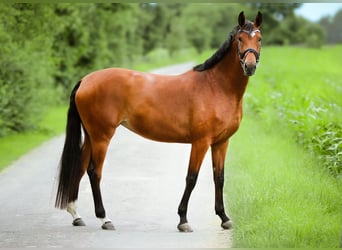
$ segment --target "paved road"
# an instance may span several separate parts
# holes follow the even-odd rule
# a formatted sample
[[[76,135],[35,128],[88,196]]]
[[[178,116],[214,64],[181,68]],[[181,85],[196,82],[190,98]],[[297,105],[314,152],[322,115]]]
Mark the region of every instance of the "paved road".
[[[21,158],[0,174],[0,247],[75,247],[146,248],[227,248],[231,246],[231,232],[222,230],[220,226],[220,221],[214,212],[214,186],[211,173],[210,154],[206,156],[199,176],[198,183],[190,199],[188,215],[190,224],[195,231],[191,233],[179,233],[176,227],[178,220],[177,209],[184,187],[190,149],[190,145],[180,144],[171,144],[155,142],[144,139],[123,128],[118,128],[109,148],[103,173],[102,190],[105,207],[108,215],[113,221],[117,231],[105,231],[100,228],[101,224],[94,214],[92,197],[88,178],[82,178],[79,197],[79,211],[86,223],[87,227],[73,227],[71,216],[65,212],[54,208],[54,200],[56,184],[57,167],[63,144],[64,136],[56,137],[40,146]],[[176,73],[190,67],[189,63],[178,67],[173,67],[156,72],[161,73]]]

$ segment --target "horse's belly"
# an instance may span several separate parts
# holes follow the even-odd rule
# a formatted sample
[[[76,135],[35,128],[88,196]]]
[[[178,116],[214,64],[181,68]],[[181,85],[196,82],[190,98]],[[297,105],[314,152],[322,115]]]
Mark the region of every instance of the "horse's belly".
[[[136,116],[122,122],[121,125],[138,134],[148,139],[164,142],[190,143],[191,139],[189,134],[188,129],[185,124],[183,124],[179,121],[174,121],[167,119],[163,120],[155,119],[150,119],[145,116]]]

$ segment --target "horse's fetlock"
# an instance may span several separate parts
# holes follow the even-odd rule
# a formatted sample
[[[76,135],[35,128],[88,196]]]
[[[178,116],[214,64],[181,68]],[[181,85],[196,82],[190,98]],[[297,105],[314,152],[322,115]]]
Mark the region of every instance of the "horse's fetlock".
[[[95,211],[96,217],[102,219],[100,218],[105,218],[106,216],[105,210],[103,209],[99,209]]]

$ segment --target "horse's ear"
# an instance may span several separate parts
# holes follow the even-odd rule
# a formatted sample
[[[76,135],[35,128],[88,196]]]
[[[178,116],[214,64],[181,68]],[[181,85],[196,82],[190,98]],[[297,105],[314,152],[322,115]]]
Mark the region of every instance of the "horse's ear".
[[[262,22],[262,15],[260,11],[258,11],[255,21],[255,25],[256,27],[260,27],[260,26]]]
[[[238,19],[238,23],[241,28],[244,26],[245,22],[245,16],[243,10],[239,15]]]

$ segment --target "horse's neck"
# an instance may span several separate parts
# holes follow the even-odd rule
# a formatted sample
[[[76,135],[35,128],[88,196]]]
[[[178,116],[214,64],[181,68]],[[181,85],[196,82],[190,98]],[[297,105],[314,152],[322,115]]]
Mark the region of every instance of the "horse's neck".
[[[249,77],[245,76],[242,68],[240,64],[238,56],[237,50],[234,45],[224,58],[207,73],[211,74],[211,78],[215,80],[218,85],[223,89],[227,95],[231,97],[233,96],[239,100],[242,100],[248,81]]]

